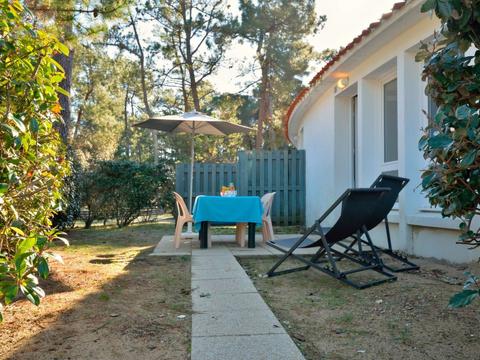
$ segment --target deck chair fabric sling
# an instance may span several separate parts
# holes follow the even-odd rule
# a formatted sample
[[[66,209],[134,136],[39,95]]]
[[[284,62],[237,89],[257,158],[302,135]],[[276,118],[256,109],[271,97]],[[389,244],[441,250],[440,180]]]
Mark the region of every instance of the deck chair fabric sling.
[[[411,262],[404,256],[394,251],[392,245],[388,220],[387,216],[392,209],[397,199],[399,194],[409,181],[409,179],[392,175],[380,174],[373,183],[370,188],[391,188],[390,192],[384,195],[372,214],[370,220],[365,224],[368,232],[384,221],[387,240],[387,249],[374,245],[377,254],[384,254],[393,258],[401,263],[401,267],[394,267],[390,265],[383,264],[384,268],[390,271],[395,272],[414,270],[418,270],[419,266]],[[345,247],[345,253],[353,254],[358,256],[368,262],[368,258],[373,254],[370,252],[364,252],[362,249],[362,244],[369,245],[367,241],[355,236],[354,241]],[[358,249],[353,248],[356,244]],[[343,244],[338,245],[343,246]]]
[[[378,262],[365,262],[361,258],[336,250],[333,246],[343,240],[353,236],[360,238],[363,233],[367,236],[367,241],[371,241],[365,224],[369,223],[376,206],[391,189],[378,187],[366,189],[347,189],[301,238],[296,239],[272,240],[266,244],[284,253],[280,260],[266,273],[270,277],[305,270],[312,267],[356,288],[361,289],[386,282],[396,280],[396,276],[384,271],[378,258]],[[351,279],[348,275],[368,270],[372,270],[381,275],[383,278],[361,283]],[[337,221],[331,228],[321,227],[323,221],[341,204],[341,211]],[[347,258],[360,267],[341,272],[336,263],[336,257]],[[305,266],[276,271],[278,267],[290,257],[300,260]],[[318,247],[320,248],[314,255],[304,256],[295,253],[296,249]],[[313,241],[309,236],[319,237]],[[375,254],[376,250],[372,247],[372,253]]]

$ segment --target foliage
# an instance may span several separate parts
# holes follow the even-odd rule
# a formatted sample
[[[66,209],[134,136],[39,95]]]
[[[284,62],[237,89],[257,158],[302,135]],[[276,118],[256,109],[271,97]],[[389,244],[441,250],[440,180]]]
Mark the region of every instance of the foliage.
[[[224,57],[225,51],[232,39],[235,21],[228,14],[228,7],[226,2],[222,0],[198,0],[184,1],[146,0],[140,14],[148,21],[153,21],[160,36],[151,43],[151,49],[162,54],[165,60],[170,64],[170,68],[166,68],[161,74],[165,81],[180,85],[183,95],[184,111],[190,111],[192,107],[197,111],[201,110],[201,97],[199,88],[215,71],[220,65],[221,61]]]
[[[470,273],[466,272],[467,279],[465,283],[462,291],[456,294],[450,299],[449,303],[449,307],[454,308],[458,308],[466,306],[473,302],[477,298],[480,296],[480,288],[478,282],[478,278]],[[472,285],[476,287],[476,289],[472,289]]]
[[[239,32],[241,39],[253,45],[256,51],[255,60],[259,69],[257,74],[258,84],[257,94],[259,110],[256,147],[277,148],[283,141],[283,137],[278,135],[285,110],[302,85],[301,77],[306,75],[310,62],[320,56],[315,53],[312,46],[307,41],[308,36],[314,33],[327,21],[325,16],[317,17],[314,0],[297,0],[293,1],[273,0],[262,0],[258,1],[240,0],[241,21]],[[268,134],[263,145],[263,131]]]
[[[0,204],[0,304],[10,304],[21,293],[37,306],[44,293],[39,285],[37,276],[47,278],[49,271],[48,258],[58,258],[47,250],[50,243],[59,238],[57,230],[51,228],[50,219],[60,204],[62,180],[68,173],[69,167],[65,157],[65,150],[55,126],[60,122],[59,114],[60,110],[57,93],[66,93],[58,84],[63,78],[63,71],[53,59],[54,54],[59,53],[68,54],[68,49],[49,33],[33,27],[31,17],[18,0],[0,0]]]
[[[74,227],[75,221],[80,215],[80,195],[78,187],[79,183],[79,176],[81,169],[81,167],[78,161],[74,155],[67,155],[67,158],[70,159],[70,174],[64,178],[62,190],[62,199],[59,208],[52,218],[52,226],[62,230],[70,229]]]
[[[122,133],[122,121],[124,117],[125,97],[124,83],[133,79],[124,79],[129,76],[127,64],[121,59],[114,60],[108,57],[104,51],[87,46],[79,46],[76,50],[77,60],[73,74],[74,96],[72,103],[76,116],[70,138],[72,148],[82,167],[87,168],[97,161],[112,159],[115,152]]]
[[[172,209],[173,201],[172,197],[173,185],[171,166],[168,162],[162,162],[156,166],[150,164],[138,163],[131,161],[121,160],[117,161],[106,161],[100,162],[90,171],[83,174],[81,182],[81,205],[87,208],[87,214],[84,220],[88,228],[94,220],[104,220],[110,218],[116,219],[117,227],[127,226],[138,217],[143,209],[156,207],[164,209]]]
[[[429,162],[427,169],[422,172],[422,187],[432,205],[441,207],[443,217],[461,218],[462,222],[460,226],[461,232],[460,243],[466,244],[473,248],[480,246],[480,229],[474,229],[474,217],[480,213],[480,51],[474,49],[480,49],[480,1],[438,0],[427,0],[422,7],[422,11],[434,11],[441,21],[441,30],[430,44],[423,44],[417,56],[417,60],[424,61],[423,78],[427,82],[426,93],[438,106],[438,111],[430,121],[419,143],[420,148]]]

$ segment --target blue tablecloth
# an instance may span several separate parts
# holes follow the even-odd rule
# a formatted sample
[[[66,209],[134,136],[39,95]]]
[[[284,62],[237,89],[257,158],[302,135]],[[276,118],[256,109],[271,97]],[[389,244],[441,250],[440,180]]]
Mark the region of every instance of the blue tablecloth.
[[[193,210],[193,215],[195,228],[198,232],[201,226],[201,222],[206,221],[214,223],[253,223],[262,224],[262,219],[263,209],[260,198],[256,196],[239,196],[233,197],[207,196],[201,195],[196,198]]]

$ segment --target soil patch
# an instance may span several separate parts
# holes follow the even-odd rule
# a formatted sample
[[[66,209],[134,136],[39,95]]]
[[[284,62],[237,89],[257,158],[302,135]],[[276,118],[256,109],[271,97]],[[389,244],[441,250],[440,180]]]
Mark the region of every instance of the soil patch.
[[[463,272],[469,270],[478,274],[480,269],[477,263],[470,266],[454,266],[426,259],[414,259],[421,267],[420,271],[398,274],[398,281],[362,290],[353,289],[315,270],[309,270],[267,279],[263,274],[278,260],[272,257],[264,258],[238,258],[252,278],[257,288],[304,354],[307,359],[457,359],[478,359],[480,344],[477,329],[480,318],[480,302],[463,309],[447,309],[450,296],[461,289],[464,277]],[[295,260],[288,263],[295,266]]]
[[[168,359],[177,360],[189,358],[191,322],[190,275],[190,261],[189,257],[175,258],[152,257],[148,255],[164,233],[174,231],[170,226],[142,225],[124,229],[99,229],[75,231],[70,234],[71,247],[54,249],[64,258],[65,264],[52,263],[52,275],[44,285],[47,295],[38,308],[25,300],[19,300],[6,309],[4,323],[0,325],[0,359],[48,359]]]

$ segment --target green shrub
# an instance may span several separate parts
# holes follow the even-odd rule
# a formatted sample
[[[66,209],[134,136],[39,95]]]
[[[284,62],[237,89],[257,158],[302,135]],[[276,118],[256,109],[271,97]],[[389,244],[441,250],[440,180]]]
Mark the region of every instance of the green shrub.
[[[38,276],[45,278],[49,275],[48,258],[59,258],[47,251],[50,243],[57,238],[57,231],[51,227],[51,217],[59,207],[61,196],[62,179],[68,175],[68,163],[65,159],[65,150],[54,125],[60,121],[57,92],[65,92],[58,85],[63,78],[63,71],[53,58],[54,53],[68,53],[68,49],[54,37],[46,32],[35,28],[31,23],[32,18],[18,0],[0,0],[0,320],[2,304],[9,304],[22,294],[35,305],[39,304],[44,292],[38,284]]]
[[[416,58],[424,61],[423,79],[428,82],[426,92],[438,106],[438,110],[431,121],[418,145],[430,163],[422,175],[422,186],[431,204],[442,208],[442,216],[463,219],[460,228],[462,232],[460,242],[475,247],[480,246],[480,229],[473,229],[473,218],[480,213],[480,57],[480,50],[473,50],[473,55],[467,55],[468,49],[480,49],[480,0],[465,1],[451,0],[428,0],[423,4],[422,11],[434,11],[442,22],[441,33],[437,35],[431,44],[424,44]]]
[[[480,215],[480,49],[480,0],[461,1],[457,0],[426,0],[422,7],[422,11],[433,11],[442,23],[440,34],[436,34],[432,43],[422,45],[416,59],[424,61],[423,78],[427,83],[426,92],[438,106],[438,111],[431,120],[420,141],[419,146],[429,163],[422,175],[422,187],[432,205],[440,207],[444,217],[458,218],[462,220],[460,226],[461,234],[459,242],[473,248],[480,246],[480,229],[475,227],[473,220]],[[449,307],[461,307],[469,304],[480,295],[477,277],[467,273],[467,279],[463,291],[456,294],[450,299]]]
[[[172,208],[172,199],[173,183],[171,166],[165,162],[158,165],[145,164],[121,160],[123,161],[106,161],[98,163],[93,170],[85,173],[81,176],[81,204],[87,211],[85,218],[86,227],[89,227],[94,220],[104,220],[108,218],[114,218],[119,227],[127,226],[138,217],[143,209],[150,208],[160,208],[168,210]]]

